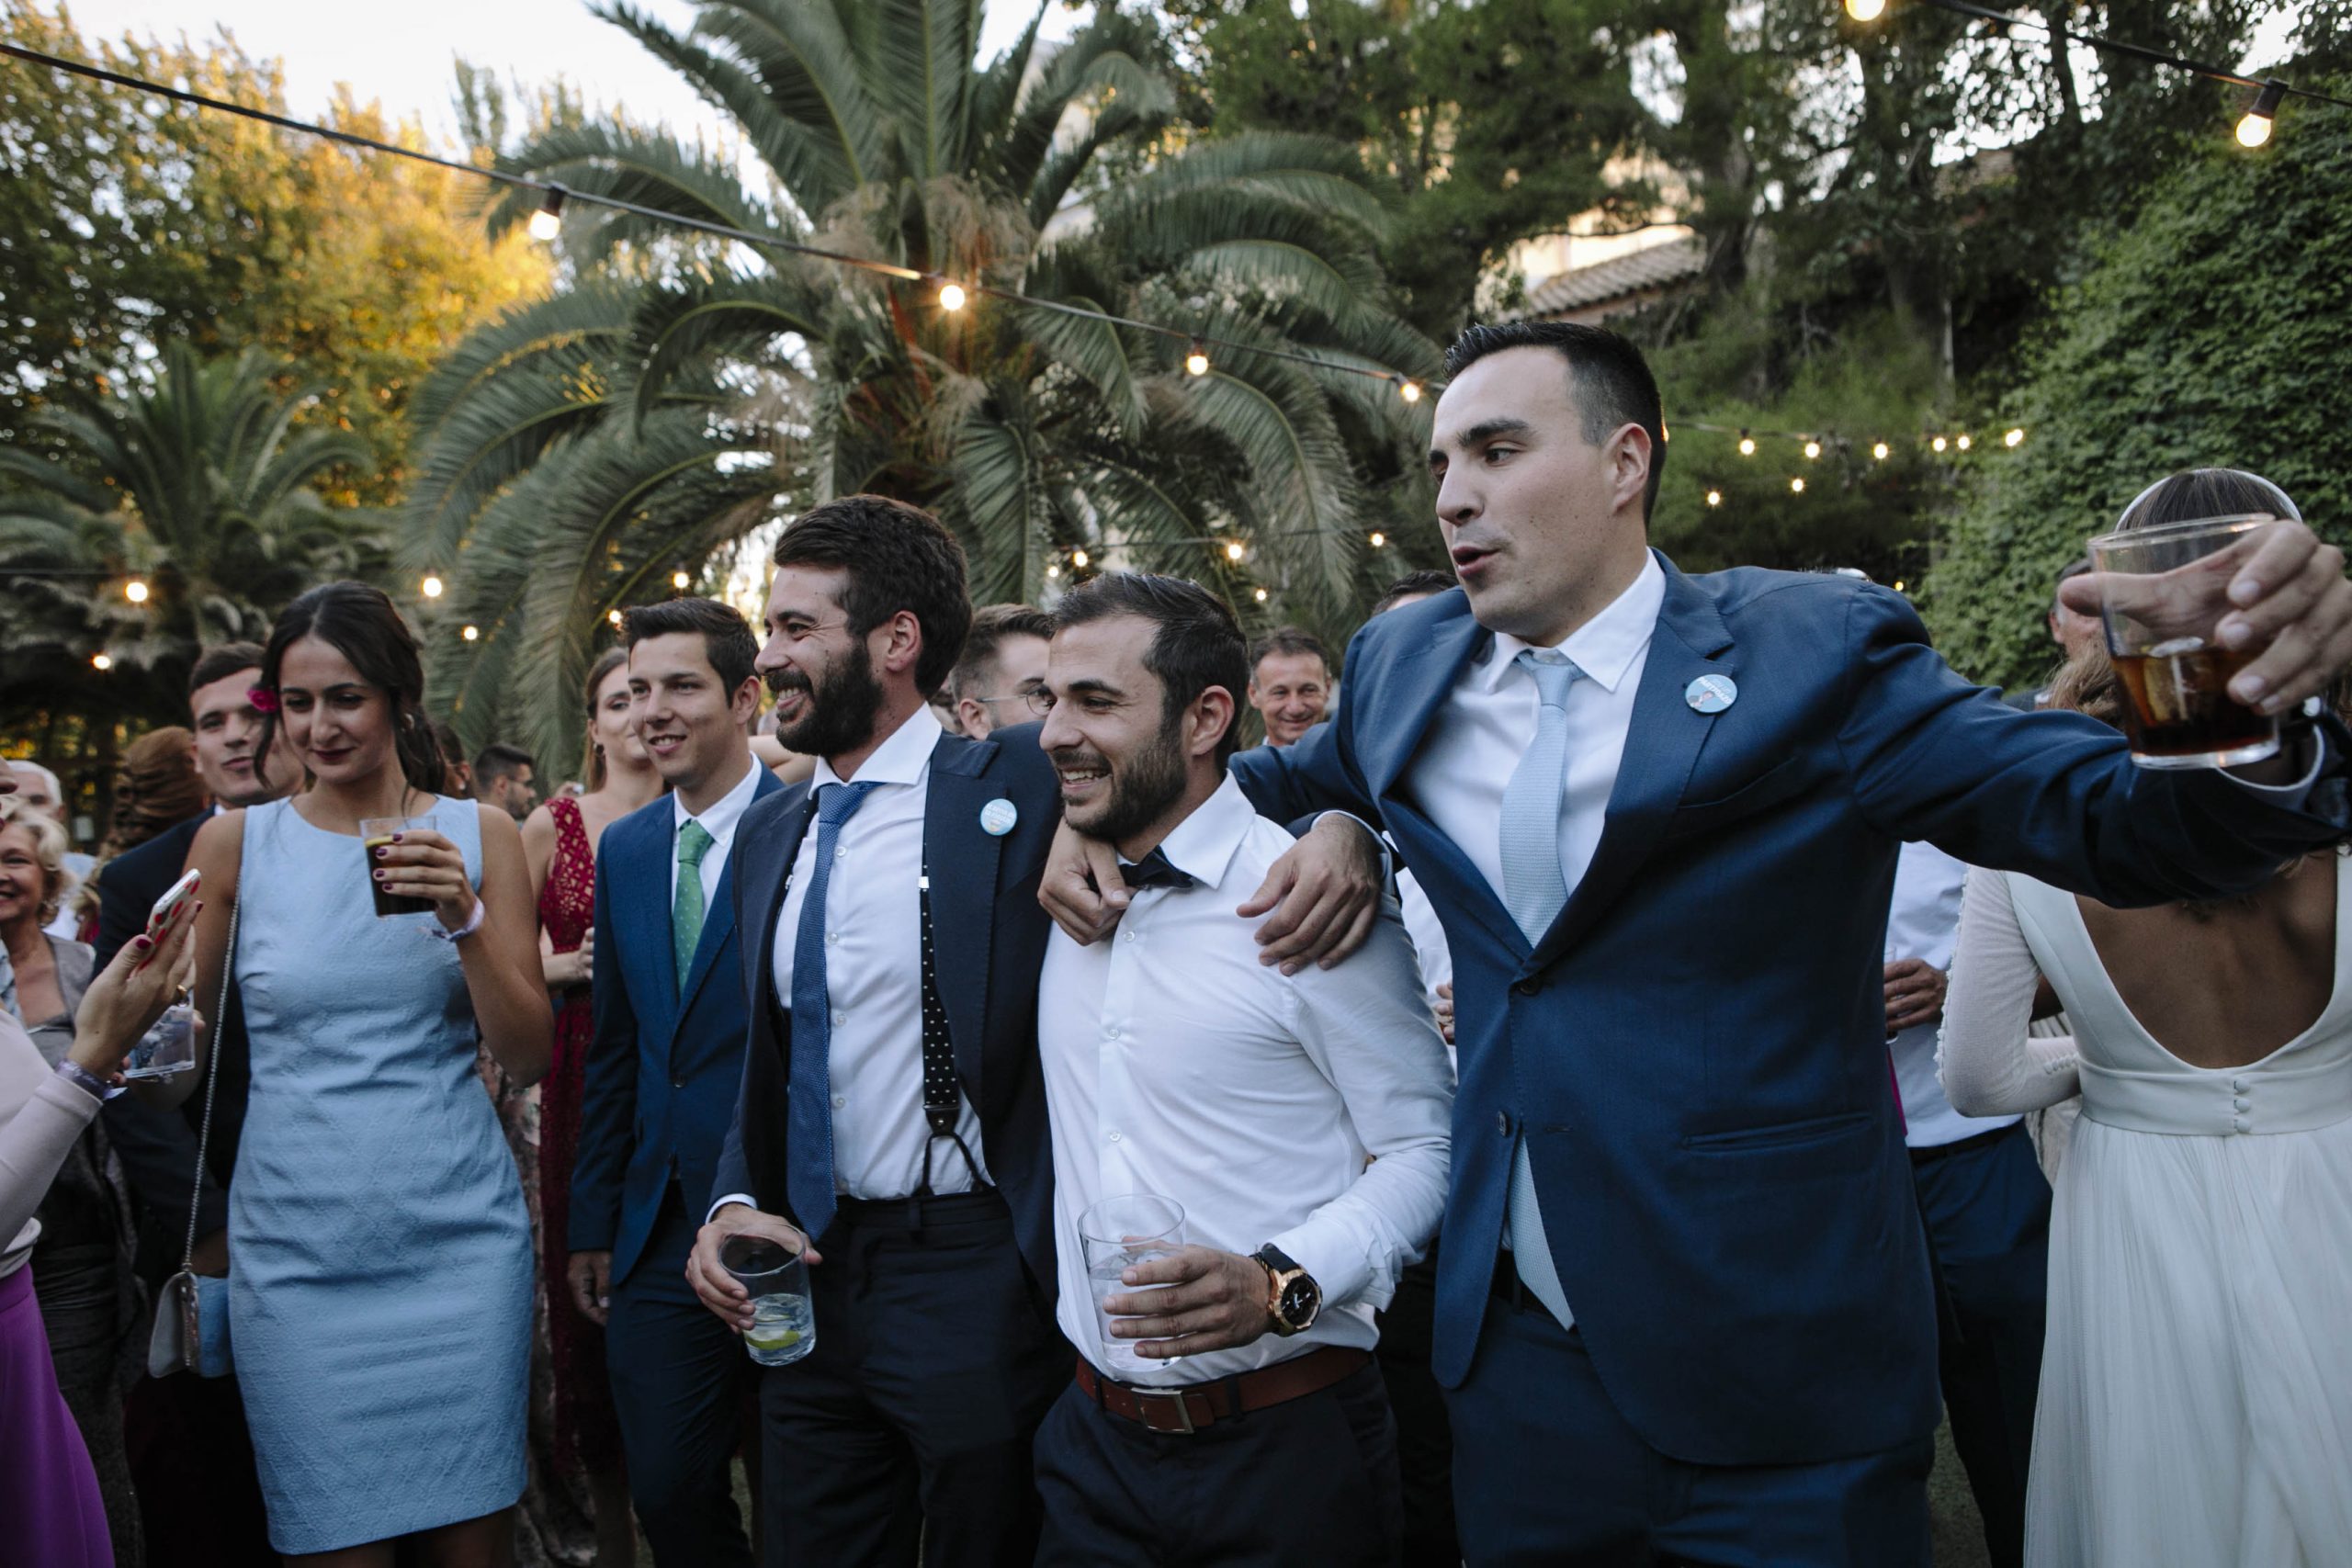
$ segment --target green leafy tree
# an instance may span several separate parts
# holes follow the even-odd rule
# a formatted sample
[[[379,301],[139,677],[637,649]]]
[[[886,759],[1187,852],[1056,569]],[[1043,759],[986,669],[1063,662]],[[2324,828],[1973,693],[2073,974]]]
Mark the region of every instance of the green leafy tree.
[[[2352,250],[2352,112],[2299,102],[2270,145],[2253,156],[2218,140],[2150,194],[2135,223],[2100,244],[2089,275],[2059,297],[2047,329],[2030,347],[2019,404],[2031,436],[2013,463],[1996,468],[1951,528],[1943,555],[1928,578],[1928,614],[1947,656],[1973,677],[2000,684],[2031,683],[2046,673],[2052,658],[2041,622],[2057,572],[2147,484],[2182,467],[2220,465],[2256,470],[2283,487],[2326,538],[2352,541],[2352,479],[2341,460],[2352,418],[2352,292],[2341,259]]]
[[[476,626],[479,640],[436,636],[436,664],[465,734],[514,733],[560,753],[577,724],[572,690],[609,614],[763,518],[846,491],[878,491],[931,507],[965,542],[978,599],[1037,599],[1076,559],[1180,570],[1220,582],[1243,607],[1343,625],[1387,558],[1370,558],[1368,535],[1412,515],[1408,458],[1426,414],[1387,380],[1298,363],[1291,354],[1420,379],[1437,370],[1436,349],[1392,312],[1374,250],[1385,215],[1352,147],[1319,137],[1260,132],[1203,141],[1183,133],[1166,51],[1148,21],[1109,9],[1056,51],[1037,47],[1042,5],[1017,45],[978,64],[978,0],[705,0],[683,35],[623,5],[605,12],[726,113],[770,188],[747,189],[735,153],[614,120],[553,128],[519,149],[510,165],[566,186],[1005,291],[949,312],[937,290],[809,259],[689,245],[663,226],[577,203],[567,216],[567,259],[599,274],[546,305],[512,313],[468,343],[424,391],[423,444],[403,530],[410,564],[452,572],[447,623]],[[1186,373],[1187,342],[1101,321],[1090,310],[1136,317],[1245,346],[1216,349],[1205,375]],[[537,204],[523,194],[496,214],[512,226]]]
[[[75,394],[36,415],[57,454],[0,446],[0,569],[17,575],[11,596],[28,613],[12,620],[12,646],[0,708],[37,708],[53,680],[80,680],[95,651],[108,657],[116,709],[165,717],[175,714],[197,650],[203,642],[262,637],[281,605],[314,582],[358,571],[378,551],[365,514],[331,505],[315,487],[339,468],[365,464],[367,446],[346,431],[295,426],[312,394],[279,392],[269,363],[255,351],[204,364],[187,344],[171,343],[152,385],[108,397]],[[126,592],[132,581],[144,585],[144,602],[133,603]]]

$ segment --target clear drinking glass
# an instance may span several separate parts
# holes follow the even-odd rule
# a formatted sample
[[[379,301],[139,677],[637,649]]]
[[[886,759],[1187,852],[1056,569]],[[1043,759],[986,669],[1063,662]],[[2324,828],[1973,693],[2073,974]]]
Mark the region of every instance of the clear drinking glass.
[[[2230,583],[2256,547],[2253,535],[2275,519],[2265,513],[2191,520],[2111,534],[2090,541],[2089,551],[2101,592],[2107,643],[2125,697],[2122,717],[2135,763],[2154,768],[2227,767],[2260,761],[2278,750],[2278,720],[2231,698],[2227,683],[2261,651],[2224,649],[2215,634],[2219,623],[2235,608],[2226,594]]]
[[[430,899],[389,894],[373,874],[381,864],[375,857],[375,850],[390,843],[395,834],[411,830],[434,830],[435,823],[431,817],[413,818],[375,818],[360,819],[359,825],[363,852],[363,874],[368,877],[376,914],[379,917],[417,913],[434,913],[435,906]]]
[[[194,1067],[195,1010],[186,997],[165,1009],[127,1056],[121,1076],[130,1080],[164,1080]]]
[[[1167,1371],[1164,1361],[1138,1357],[1134,1340],[1114,1337],[1110,1331],[1113,1317],[1104,1305],[1108,1296],[1168,1287],[1129,1287],[1122,1282],[1121,1274],[1130,1266],[1170,1254],[1183,1247],[1184,1210],[1171,1199],[1151,1194],[1130,1194],[1102,1200],[1083,1212],[1078,1223],[1095,1306],[1102,1371],[1123,1382]]]
[[[750,1358],[762,1366],[785,1366],[802,1359],[813,1349],[816,1334],[807,1264],[802,1250],[763,1235],[739,1234],[727,1238],[719,1250],[719,1262],[749,1292],[754,1313],[753,1325],[743,1336]]]

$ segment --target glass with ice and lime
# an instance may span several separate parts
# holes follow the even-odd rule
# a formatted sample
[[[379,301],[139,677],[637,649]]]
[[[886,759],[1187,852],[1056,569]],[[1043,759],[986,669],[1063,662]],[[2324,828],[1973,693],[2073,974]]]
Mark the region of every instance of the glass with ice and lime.
[[[807,1356],[813,1348],[816,1333],[807,1265],[799,1248],[768,1236],[739,1233],[721,1244],[719,1262],[747,1290],[753,1306],[753,1324],[744,1336],[748,1353],[755,1363],[769,1367],[788,1365]]]

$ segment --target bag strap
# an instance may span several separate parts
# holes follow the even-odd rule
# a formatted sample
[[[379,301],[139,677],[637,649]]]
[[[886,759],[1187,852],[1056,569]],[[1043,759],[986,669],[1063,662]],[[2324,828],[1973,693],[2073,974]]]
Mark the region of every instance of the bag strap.
[[[233,971],[241,901],[232,903],[226,947],[223,955],[223,971],[214,1010],[212,1034],[207,1066],[207,1081],[181,1271],[186,1272],[191,1269],[198,1223],[198,1208],[206,1172],[209,1134],[213,1120],[227,998]]]

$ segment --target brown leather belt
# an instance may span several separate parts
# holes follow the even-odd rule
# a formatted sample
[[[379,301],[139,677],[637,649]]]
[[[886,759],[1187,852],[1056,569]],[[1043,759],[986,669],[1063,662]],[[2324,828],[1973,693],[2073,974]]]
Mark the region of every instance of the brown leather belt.
[[[1103,1410],[1162,1434],[1190,1435],[1222,1420],[1290,1401],[1327,1389],[1371,1364],[1371,1352],[1360,1348],[1328,1346],[1270,1367],[1182,1389],[1156,1390],[1135,1387],[1102,1377],[1082,1358],[1077,1362],[1076,1382],[1081,1393]]]

